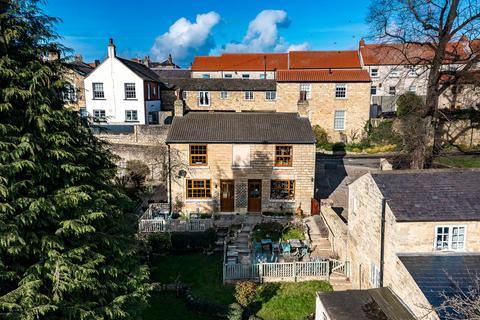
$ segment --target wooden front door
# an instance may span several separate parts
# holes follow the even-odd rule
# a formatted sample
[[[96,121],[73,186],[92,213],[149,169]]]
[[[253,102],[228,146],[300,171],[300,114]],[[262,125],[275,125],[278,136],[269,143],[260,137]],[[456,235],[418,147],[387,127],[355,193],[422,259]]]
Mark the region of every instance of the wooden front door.
[[[220,189],[221,195],[220,202],[221,208],[221,212],[233,212],[234,210],[234,181],[232,180],[222,180],[220,184]]]
[[[262,181],[260,180],[248,180],[248,212],[261,212],[261,208],[262,188]]]

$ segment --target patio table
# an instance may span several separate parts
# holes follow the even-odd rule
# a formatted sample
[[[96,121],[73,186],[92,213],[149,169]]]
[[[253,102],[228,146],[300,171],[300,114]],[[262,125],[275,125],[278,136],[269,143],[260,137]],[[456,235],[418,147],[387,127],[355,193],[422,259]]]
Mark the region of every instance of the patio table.
[[[303,246],[300,240],[298,239],[293,239],[289,240],[289,242],[292,248],[296,248],[295,249],[303,247]]]

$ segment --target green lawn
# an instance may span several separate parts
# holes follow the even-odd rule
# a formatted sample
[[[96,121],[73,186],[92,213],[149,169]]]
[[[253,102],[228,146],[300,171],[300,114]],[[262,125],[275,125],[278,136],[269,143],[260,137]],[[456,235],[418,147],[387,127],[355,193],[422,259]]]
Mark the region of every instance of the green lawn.
[[[223,259],[221,255],[208,256],[198,253],[193,254],[173,255],[154,258],[151,263],[151,276],[153,282],[171,283],[177,280],[191,285],[193,295],[198,298],[227,305],[235,302],[233,285],[226,286],[222,285],[222,267]],[[315,291],[332,291],[331,287],[328,283],[321,281],[309,281],[297,283],[270,283],[262,284],[257,287],[255,301],[250,308],[263,320],[293,320],[302,319],[309,314],[313,313],[315,308]],[[173,292],[164,292],[160,293],[153,293],[150,301],[151,307],[144,312],[143,320],[185,320],[189,319],[208,320],[215,320],[215,318],[191,312],[186,308],[183,298],[177,298]]]
[[[257,301],[253,303],[253,308],[257,316],[265,320],[300,320],[304,318],[315,311],[315,293],[318,291],[332,291],[330,284],[323,281],[307,281],[309,282],[291,283],[270,283],[260,285],[257,291]]]
[[[445,156],[439,157],[435,159],[435,162],[449,166],[461,168],[480,168],[480,155],[463,155],[461,156]]]

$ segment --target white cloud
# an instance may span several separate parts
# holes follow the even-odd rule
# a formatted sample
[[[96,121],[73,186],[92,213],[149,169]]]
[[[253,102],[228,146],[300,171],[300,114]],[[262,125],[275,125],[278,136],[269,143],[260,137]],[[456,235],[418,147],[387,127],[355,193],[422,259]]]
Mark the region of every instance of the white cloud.
[[[190,63],[195,55],[207,55],[211,49],[215,47],[215,42],[211,33],[213,27],[219,23],[220,19],[220,15],[213,11],[206,13],[197,15],[195,22],[191,22],[183,17],[170,26],[169,31],[157,37],[151,51],[153,58],[157,60],[165,59],[171,53],[175,62],[179,64]]]
[[[270,51],[279,52],[283,52],[293,48],[297,50],[309,48],[307,43],[297,44],[289,44],[284,38],[279,35],[278,28],[287,28],[290,24],[290,20],[284,10],[263,10],[250,23],[246,34],[241,42],[231,42],[225,45],[222,51],[227,52],[266,52]]]

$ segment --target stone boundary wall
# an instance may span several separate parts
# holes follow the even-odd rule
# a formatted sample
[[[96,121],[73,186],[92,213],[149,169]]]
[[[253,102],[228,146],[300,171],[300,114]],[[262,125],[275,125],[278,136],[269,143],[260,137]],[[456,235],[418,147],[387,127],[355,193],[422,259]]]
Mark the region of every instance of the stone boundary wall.
[[[164,145],[166,140],[167,135],[170,128],[170,125],[136,125],[133,129],[133,133],[104,133],[104,132],[95,135],[102,140],[112,144],[128,144],[153,146],[154,145]]]
[[[347,250],[348,228],[347,224],[345,223],[331,207],[331,202],[327,200],[323,200],[321,204],[320,210],[322,218],[327,226],[329,235],[328,238],[332,247],[332,251],[338,255],[340,260],[347,260]]]

